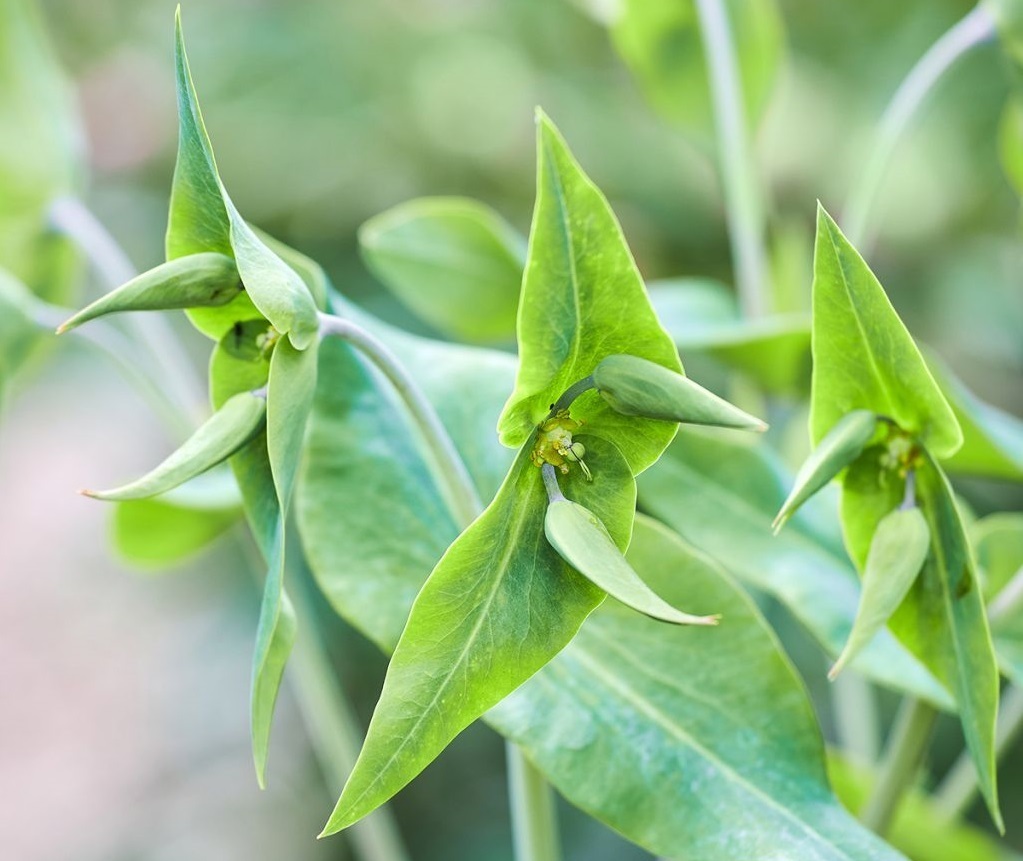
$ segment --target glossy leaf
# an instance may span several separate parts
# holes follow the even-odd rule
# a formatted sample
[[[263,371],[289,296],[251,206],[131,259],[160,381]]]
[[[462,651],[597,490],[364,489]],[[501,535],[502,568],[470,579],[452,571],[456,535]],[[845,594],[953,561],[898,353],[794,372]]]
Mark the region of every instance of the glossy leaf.
[[[469,342],[503,342],[513,340],[526,246],[525,240],[492,209],[469,198],[420,198],[399,205],[367,221],[358,232],[361,251],[369,268],[410,310],[444,334]]]
[[[235,263],[230,257],[214,252],[206,252],[174,259],[147,271],[105,295],[77,313],[58,328],[58,334],[71,330],[86,322],[108,314],[129,311],[162,310],[225,305],[240,293],[242,286]]]
[[[866,410],[855,410],[842,418],[820,441],[796,474],[793,487],[772,525],[775,530],[779,530],[794,512],[808,499],[827,484],[862,454],[863,450],[874,435],[878,424],[876,415]]]
[[[240,497],[234,480],[226,466],[222,469],[214,469],[159,497],[122,502],[115,505],[111,525],[112,542],[119,555],[132,566],[148,571],[160,571],[179,564],[208,546],[239,521],[242,515]]]
[[[931,457],[927,454],[916,472],[916,490],[919,507],[926,518],[932,539],[932,547],[922,572],[889,624],[891,630],[955,695],[966,741],[978,774],[978,782],[996,825],[1002,829],[995,778],[994,729],[999,693],[999,678],[977,572],[952,489],[943,473]]]
[[[234,301],[213,312],[193,312],[190,316],[200,330],[218,340],[235,321],[251,318],[253,306],[299,349],[304,349],[312,343],[318,332],[317,310],[312,296],[304,281],[264,243],[237,212],[219,177],[211,144],[205,128],[191,76],[183,40],[179,10],[176,22],[176,60],[179,118],[179,146],[173,187],[167,237],[167,256],[169,260],[201,252],[216,252],[234,258],[245,289]]]
[[[623,0],[610,31],[616,48],[637,79],[649,102],[667,118],[707,140],[713,140],[714,127],[705,55],[695,2],[660,3],[647,0]],[[747,120],[754,127],[767,104],[784,52],[784,36],[781,15],[774,0],[727,0],[726,5],[739,62],[740,90],[744,95]]]
[[[546,498],[540,470],[531,463],[528,446],[521,451],[493,502],[449,547],[418,594],[392,658],[363,748],[323,834],[330,834],[346,828],[389,799],[425,768],[457,734],[515,689],[563,649],[605,594],[564,562],[544,538],[543,527]],[[635,486],[628,464],[614,446],[595,436],[585,438],[593,481],[588,483],[578,472],[566,475],[565,488],[602,519],[620,549],[628,545],[635,506]]]
[[[801,686],[759,615],[717,567],[673,537],[645,552],[648,531],[664,531],[638,516],[629,561],[661,594],[704,612],[723,611],[722,628],[667,628],[613,602],[605,602],[559,655],[484,718],[519,743],[567,799],[649,849],[670,857],[755,857],[768,851],[783,857],[889,860],[898,857],[839,810],[824,784],[819,734]],[[317,392],[308,450],[296,502],[304,542],[313,570],[335,609],[388,652],[393,649],[411,605],[428,571],[458,532],[433,489],[399,406],[378,375],[344,344],[330,341],[321,346],[321,376],[338,382]],[[499,354],[412,338],[380,326],[376,332],[416,361],[409,362],[449,425],[469,466],[477,475],[492,471],[492,452],[479,449],[479,440],[488,439],[500,405],[483,379],[514,373],[510,359]],[[388,523],[373,517],[373,498],[388,500]],[[373,447],[355,447],[352,440],[374,438]],[[731,671],[739,664],[750,671],[739,679]],[[450,374],[432,374],[433,366],[448,365]]]
[[[225,460],[241,448],[262,430],[267,413],[267,399],[259,394],[241,393],[230,398],[173,453],[153,470],[135,481],[114,489],[97,491],[88,490],[83,493],[94,498],[113,501],[153,497],[173,489]]]
[[[612,597],[634,610],[661,621],[677,624],[712,625],[717,624],[718,616],[698,616],[680,611],[665,601],[652,591],[632,568],[601,522],[592,512],[572,501],[563,498],[552,501],[548,507],[544,522],[545,533],[548,540],[564,561]]]
[[[838,538],[836,517],[822,494],[806,503],[778,536],[772,536],[771,521],[784,499],[793,478],[765,446],[755,444],[743,434],[685,428],[656,466],[639,478],[640,501],[644,509],[673,528],[681,536],[716,559],[743,582],[776,597],[813,636],[830,656],[837,657],[850,634],[859,600],[859,581]],[[870,679],[895,690],[913,694],[945,709],[953,706],[951,695],[889,632],[882,630],[851,665]],[[887,509],[892,511],[902,496]]]
[[[852,660],[886,623],[902,602],[922,568],[930,547],[930,536],[926,519],[917,507],[893,511],[880,521],[874,535],[866,562],[860,603],[851,633],[845,647],[829,673],[829,678],[834,678],[848,662]]]
[[[48,212],[55,199],[73,192],[81,177],[84,146],[70,88],[46,36],[45,27],[34,0],[0,0],[0,126],[5,132],[0,137],[0,266],[48,301],[67,301],[72,280],[74,256],[67,241],[49,228]]]
[[[962,433],[948,403],[937,386],[917,348],[871,270],[821,206],[818,210],[813,289],[813,369],[810,426],[812,440],[816,445],[842,417],[853,410],[864,409],[893,420],[901,429],[918,437],[939,457],[950,457],[962,444]]]
[[[538,116],[538,171],[537,194],[518,315],[519,368],[516,386],[499,420],[500,441],[511,447],[521,447],[555,402],[571,385],[589,376],[604,357],[616,354],[632,354],[678,372],[682,370],[674,344],[658,322],[619,225],[603,195],[581,169],[551,121],[541,112]],[[674,426],[619,415],[592,391],[580,397],[572,407],[572,418],[588,424],[621,450],[637,474],[650,465],[674,436]]]
[[[887,453],[886,445],[870,445],[863,453],[847,470],[843,477],[840,500],[840,516],[845,547],[858,571],[864,571],[873,537],[881,520],[902,503],[905,493],[905,480],[894,470],[888,469],[883,466]]]
[[[594,385],[601,397],[617,412],[623,415],[675,422],[762,431],[767,427],[764,422],[748,414],[684,376],[657,364],[633,355],[612,355],[603,359],[593,372]]]

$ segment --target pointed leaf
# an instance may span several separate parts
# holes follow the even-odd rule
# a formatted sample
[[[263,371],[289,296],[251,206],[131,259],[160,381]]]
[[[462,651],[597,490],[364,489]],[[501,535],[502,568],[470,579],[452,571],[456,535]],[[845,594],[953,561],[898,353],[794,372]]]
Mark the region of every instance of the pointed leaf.
[[[962,434],[950,407],[937,386],[912,339],[873,273],[824,209],[819,206],[813,282],[813,369],[810,424],[812,441],[817,444],[842,417],[853,410],[864,409],[892,419],[900,428],[917,436],[939,457],[949,457],[962,445]]]
[[[280,339],[271,355],[267,392],[267,436],[269,460],[282,513],[285,517],[288,510],[303,444],[307,420],[311,410],[317,379],[317,344],[304,351],[294,347],[288,340]]]
[[[581,169],[551,121],[541,112],[538,116],[538,169],[537,194],[518,315],[519,368],[516,385],[498,423],[502,443],[516,448],[522,445],[569,386],[591,375],[603,357],[615,354],[633,354],[677,372],[682,370],[674,344],[658,322],[619,225],[603,195]],[[573,419],[589,424],[620,449],[637,474],[650,465],[674,436],[674,426],[619,415],[592,391],[581,396],[572,408]]]
[[[842,479],[840,502],[840,515],[843,537],[846,549],[856,568],[860,571],[864,571],[873,537],[881,520],[900,505],[905,495],[905,480],[897,471],[885,468],[883,464],[887,449],[884,444],[870,445],[848,468]]]
[[[105,295],[77,313],[58,328],[58,334],[71,330],[86,322],[108,314],[129,311],[182,309],[225,305],[241,292],[242,286],[235,263],[230,257],[214,252],[206,252],[174,259],[147,271]]]
[[[865,410],[855,410],[842,418],[820,441],[812,453],[797,472],[793,488],[771,526],[778,531],[800,506],[860,456],[867,444],[874,435],[877,427],[877,418],[872,412]]]
[[[923,566],[931,542],[926,519],[917,507],[891,512],[879,523],[872,541],[865,568],[862,592],[855,622],[845,647],[829,673],[829,678],[834,678],[841,670],[874,636],[886,623],[902,602]]]
[[[227,459],[250,441],[262,430],[267,413],[267,398],[250,392],[235,395],[229,399],[172,454],[153,470],[135,481],[115,489],[98,491],[83,491],[86,495],[103,500],[120,500],[148,498],[167,492]]]
[[[399,205],[367,221],[359,230],[360,249],[369,268],[409,309],[444,334],[469,342],[505,342],[513,340],[527,242],[491,208],[469,198],[420,198]]]
[[[543,526],[546,499],[540,470],[531,463],[528,446],[521,451],[502,488],[486,511],[449,547],[417,597],[388,668],[383,688],[358,760],[323,834],[330,834],[346,828],[389,799],[425,768],[458,733],[513,691],[562,649],[606,594],[568,566],[544,539]],[[574,472],[565,477],[566,486],[604,521],[621,548],[628,544],[635,503],[635,487],[628,464],[614,446],[596,437],[586,438],[592,483]]]
[[[639,479],[640,500],[644,509],[716,559],[745,584],[777,598],[833,658],[839,654],[851,631],[859,599],[859,580],[844,551],[831,501],[821,494],[806,503],[777,537],[772,535],[771,520],[784,499],[793,477],[770,451],[744,435],[686,428],[657,464]],[[947,710],[953,707],[951,695],[888,631],[881,630],[852,665],[869,678],[891,689],[910,693]],[[901,494],[887,510],[897,507]]]
[[[212,148],[201,114],[185,51],[179,11],[176,16],[176,60],[179,118],[179,144],[167,237],[167,259],[202,252],[217,252],[234,258],[246,291],[213,313],[193,312],[190,316],[201,331],[219,340],[234,321],[252,317],[253,306],[299,349],[304,349],[315,339],[318,328],[317,311],[312,295],[300,277],[266,246],[238,213],[219,177]]]
[[[550,503],[545,518],[545,533],[549,542],[567,563],[617,600],[634,610],[659,620],[676,624],[709,625],[717,624],[718,616],[698,616],[682,612],[670,605],[649,588],[628,563],[600,520],[584,507],[565,498]]]
[[[636,356],[626,355],[614,355],[603,359],[593,373],[594,386],[602,397],[617,412],[627,416],[637,416],[659,420],[761,431],[766,430],[766,424],[698,385],[683,375]]]

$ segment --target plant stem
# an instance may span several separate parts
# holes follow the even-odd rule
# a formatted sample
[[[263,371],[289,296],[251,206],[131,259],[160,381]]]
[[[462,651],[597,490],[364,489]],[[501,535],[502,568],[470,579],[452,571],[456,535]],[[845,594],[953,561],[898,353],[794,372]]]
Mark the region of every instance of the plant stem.
[[[876,715],[876,701],[873,690],[868,680],[854,671],[846,670],[835,677],[830,686],[831,701],[836,739],[843,750],[862,764],[871,765],[877,761],[880,750],[880,737]]]
[[[705,51],[717,137],[721,176],[737,289],[744,316],[751,319],[762,316],[767,312],[769,284],[765,243],[766,228],[764,207],[745,119],[745,111],[737,60],[724,0],[696,0],[700,28]]]
[[[939,38],[920,59],[902,82],[889,103],[880,121],[876,142],[858,182],[853,187],[844,209],[843,225],[848,238],[865,255],[872,238],[866,234],[875,202],[891,158],[903,133],[918,110],[943,75],[973,48],[995,36],[995,20],[983,1]]]
[[[348,320],[320,313],[320,334],[340,337],[358,349],[385,375],[409,411],[426,445],[440,489],[461,528],[467,527],[483,509],[475,486],[461,457],[432,405],[388,347],[363,328]]]
[[[934,794],[937,807],[949,821],[963,816],[972,804],[978,792],[977,775],[972,759],[968,752],[964,751],[956,761]],[[995,756],[998,761],[1019,736],[1023,726],[1023,690],[1012,685],[1004,692],[997,720],[995,736]]]
[[[409,411],[430,454],[434,476],[459,526],[464,530],[478,517],[483,508],[474,484],[460,455],[431,403],[389,348],[364,329],[351,321],[327,314],[320,314],[320,336],[332,335],[340,337],[361,351],[389,380]],[[511,742],[505,742],[516,861],[558,861],[560,854],[552,792],[540,773],[525,758],[521,750]]]
[[[514,846],[516,861],[558,861],[560,854],[557,820],[553,792],[541,774],[516,745],[509,743],[506,746],[509,792],[511,798]]]
[[[863,823],[881,836],[885,834],[897,811],[901,798],[910,787],[923,761],[929,739],[937,714],[935,709],[922,701],[906,697],[903,702],[890,734],[873,791],[860,813],[860,818]]]
[[[194,422],[202,415],[206,399],[202,386],[194,374],[181,373],[179,369],[192,367],[191,359],[164,318],[157,314],[126,315],[126,325],[130,330],[136,343],[145,349],[155,367],[160,373],[178,409]],[[139,274],[125,252],[106,228],[78,198],[65,197],[57,200],[51,205],[49,216],[52,227],[72,241],[85,255],[107,289],[113,289]]]

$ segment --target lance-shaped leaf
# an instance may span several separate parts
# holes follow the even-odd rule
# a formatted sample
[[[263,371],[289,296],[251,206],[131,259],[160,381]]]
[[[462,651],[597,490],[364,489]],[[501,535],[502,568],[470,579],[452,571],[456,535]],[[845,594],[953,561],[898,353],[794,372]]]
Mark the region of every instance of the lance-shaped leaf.
[[[930,546],[930,535],[926,520],[917,507],[895,510],[881,520],[873,537],[865,568],[859,607],[849,638],[841,654],[829,672],[829,678],[835,678],[848,662],[852,660],[886,623],[902,602],[923,566]]]
[[[676,624],[715,625],[718,621],[718,616],[699,616],[679,611],[655,593],[632,568],[599,519],[585,507],[562,497],[551,502],[548,507],[544,523],[546,537],[562,558],[576,570],[617,600],[639,612],[659,620]]]
[[[807,502],[778,536],[772,536],[771,521],[792,483],[792,476],[769,450],[745,435],[687,427],[656,465],[639,479],[640,500],[644,509],[666,523],[688,541],[711,555],[745,584],[774,596],[813,636],[831,657],[838,656],[851,631],[859,599],[859,580],[845,552],[832,506],[822,493]],[[891,633],[882,629],[851,665],[869,678],[889,688],[924,699],[946,710],[955,707],[951,695]],[[902,499],[901,489],[885,511],[893,510]]]
[[[628,355],[612,355],[602,360],[593,372],[593,383],[602,398],[618,413],[628,416],[636,416],[658,420],[760,431],[766,430],[766,424],[695,383],[684,375],[636,356]]]
[[[513,339],[526,245],[524,238],[491,208],[467,198],[424,198],[405,202],[367,221],[359,230],[360,249],[369,268],[410,310],[445,334],[470,342],[501,342]]]
[[[533,675],[569,642],[589,614],[606,594],[566,564],[544,538],[545,494],[540,470],[531,463],[528,445],[521,451],[500,491],[485,512],[450,546],[419,593],[392,658],[363,748],[323,834],[330,834],[347,827],[389,799],[425,768],[457,734]],[[620,548],[628,545],[635,503],[635,485],[627,462],[613,445],[593,436],[586,441],[593,482],[586,482],[576,472],[566,477],[566,486],[603,520]]]
[[[147,271],[105,295],[77,313],[59,327],[58,334],[71,330],[86,322],[108,314],[129,311],[164,310],[225,305],[241,292],[242,286],[233,258],[215,252],[205,252],[174,259]]]
[[[800,506],[860,456],[867,444],[874,435],[877,427],[877,417],[869,410],[855,410],[842,418],[820,441],[796,474],[793,488],[773,522],[773,527],[777,532]]]
[[[919,506],[927,521],[932,543],[925,567],[888,625],[891,630],[955,695],[966,742],[978,775],[978,783],[996,825],[1002,830],[995,776],[994,731],[999,695],[999,677],[977,571],[951,486],[931,454],[925,451],[916,475],[916,493]]]
[[[176,59],[179,118],[179,146],[172,195],[167,237],[167,259],[203,252],[217,252],[234,258],[246,291],[218,310],[192,312],[190,316],[198,329],[218,340],[235,321],[252,317],[253,306],[299,349],[305,349],[317,337],[318,325],[316,305],[305,282],[261,240],[238,213],[219,177],[211,144],[205,128],[191,76],[183,40],[179,10],[176,16]]]
[[[813,364],[810,427],[812,441],[816,445],[841,418],[853,410],[864,409],[893,420],[899,427],[923,441],[938,457],[950,457],[963,443],[958,423],[912,339],[873,273],[824,209],[819,206],[814,264],[812,344]]]
[[[538,168],[537,193],[518,314],[519,369],[515,388],[498,423],[502,443],[519,448],[548,413],[551,405],[572,385],[590,375],[604,357],[616,354],[635,355],[678,372],[682,370],[675,346],[656,318],[620,227],[602,193],[584,173],[550,120],[539,112],[537,147]],[[617,445],[637,474],[654,462],[675,434],[675,426],[621,415],[592,391],[581,396],[572,407],[572,418],[600,429],[600,435]]]
[[[232,396],[173,453],[153,470],[135,481],[115,489],[98,491],[86,490],[83,494],[99,499],[115,501],[153,497],[173,489],[227,459],[250,441],[263,427],[267,412],[267,399],[260,394],[246,392]]]

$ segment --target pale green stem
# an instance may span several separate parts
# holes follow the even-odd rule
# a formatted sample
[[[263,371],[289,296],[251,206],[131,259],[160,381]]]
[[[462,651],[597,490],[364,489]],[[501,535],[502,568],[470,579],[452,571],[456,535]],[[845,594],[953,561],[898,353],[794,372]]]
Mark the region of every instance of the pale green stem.
[[[389,348],[364,329],[351,321],[327,314],[320,314],[320,336],[337,336],[349,343],[365,355],[390,382],[408,410],[430,455],[433,474],[459,526],[464,529],[482,513],[482,503],[463,460],[431,403]],[[557,861],[560,857],[553,794],[548,784],[514,743],[505,742],[516,861]]]
[[[192,421],[198,421],[203,412],[206,399],[203,387],[193,374],[182,374],[179,369],[192,367],[191,359],[179,342],[173,330],[159,314],[126,315],[125,323],[138,344],[144,348],[170,391],[170,398]],[[78,198],[64,196],[51,205],[49,216],[52,227],[72,241],[84,254],[107,289],[113,289],[134,278],[138,271],[124,251],[106,228]]]
[[[721,178],[737,289],[744,316],[751,318],[763,316],[769,309],[769,277],[765,244],[766,230],[765,209],[746,123],[739,68],[724,0],[695,0],[705,52],[718,145]]]
[[[356,759],[351,753],[352,739],[361,739],[361,728],[343,691],[337,683],[320,639],[311,630],[298,637],[291,661],[296,699],[305,719],[310,740],[328,778],[341,786]],[[150,329],[136,326],[130,338],[101,321],[92,321],[88,326],[73,330],[73,334],[102,350],[154,405],[160,402],[159,412],[176,432],[186,437],[193,427],[176,403],[166,392],[171,386],[183,397],[192,398],[192,392],[202,390],[190,371],[192,364],[162,322],[155,327],[162,338],[158,352],[148,340]],[[121,248],[91,212],[75,199],[61,200],[50,213],[55,227],[79,244],[111,288],[138,274]],[[404,861],[408,858],[390,809],[384,806],[365,819],[358,837],[353,826],[352,841],[362,861]],[[155,357],[165,385],[157,384],[137,360],[139,346],[146,346]],[[36,322],[52,330],[69,315],[39,302]],[[168,353],[163,345],[164,335],[175,346]],[[257,560],[253,573],[263,568],[263,560]]]
[[[911,786],[922,764],[937,713],[933,707],[922,701],[906,697],[903,702],[890,733],[876,781],[871,794],[859,815],[862,822],[877,834],[884,836],[893,820],[903,796]]]
[[[851,191],[843,212],[843,226],[850,241],[865,255],[872,242],[867,229],[872,220],[873,209],[891,159],[901,137],[920,107],[945,73],[973,48],[995,36],[995,22],[985,3],[981,2],[934,43],[904,79],[888,105],[880,121],[876,141],[861,175]]]
[[[876,696],[869,681],[855,671],[847,670],[837,675],[831,683],[830,689],[834,725],[836,738],[842,750],[864,765],[871,765],[876,762],[880,751],[880,737],[877,716]]]
[[[978,794],[977,774],[971,756],[965,750],[956,761],[934,794],[937,807],[948,820],[957,819],[966,813]],[[1008,687],[1002,697],[995,731],[995,756],[998,761],[1019,736],[1023,726],[1023,690],[1016,687]]]

